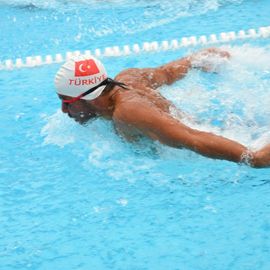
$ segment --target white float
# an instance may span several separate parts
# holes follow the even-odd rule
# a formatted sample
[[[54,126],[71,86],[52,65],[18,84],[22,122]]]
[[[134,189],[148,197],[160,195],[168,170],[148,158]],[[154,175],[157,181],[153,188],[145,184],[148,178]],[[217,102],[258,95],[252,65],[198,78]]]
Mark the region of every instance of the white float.
[[[228,32],[224,32],[217,34],[204,35],[197,37],[196,36],[184,37],[180,39],[174,39],[170,41],[166,40],[159,42],[154,41],[152,42],[145,42],[141,45],[137,44],[120,46],[107,47],[104,49],[95,49],[93,53],[89,50],[82,52],[78,51],[68,52],[62,54],[58,53],[54,55],[47,55],[43,58],[40,56],[29,56],[24,59],[19,58],[15,59],[15,61],[11,59],[3,60],[0,64],[0,70],[10,70],[22,68],[27,68],[58,63],[62,63],[74,56],[77,56],[82,54],[88,56],[93,55],[97,57],[121,57],[133,54],[146,53],[158,51],[162,51],[175,50],[183,47],[196,46],[204,46],[216,44],[224,44],[236,40],[240,40],[264,38],[270,38],[270,26],[255,29],[241,30],[237,32],[232,31]]]

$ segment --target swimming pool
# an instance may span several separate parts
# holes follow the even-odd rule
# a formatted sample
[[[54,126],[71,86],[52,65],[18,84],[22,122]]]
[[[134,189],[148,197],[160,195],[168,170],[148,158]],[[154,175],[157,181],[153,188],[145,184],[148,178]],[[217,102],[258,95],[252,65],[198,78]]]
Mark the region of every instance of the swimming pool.
[[[224,161],[208,159],[186,150],[176,150],[144,139],[136,144],[127,143],[116,135],[111,123],[101,119],[96,120],[85,127],[79,126],[59,111],[60,104],[55,95],[53,80],[58,64],[29,69],[1,70],[0,75],[1,132],[0,169],[0,269],[201,269],[269,269],[270,231],[269,169],[256,170]],[[161,41],[192,35],[202,35],[260,27],[269,25],[270,1],[235,1],[231,0],[185,1],[110,1],[37,1],[1,1],[1,57],[0,61],[33,55],[63,53],[69,50],[91,50],[108,46],[131,44],[154,40]],[[269,119],[270,54],[269,39],[261,39],[235,42],[225,46],[233,55],[232,61],[223,67],[219,74],[205,74],[194,70],[183,80],[170,87],[161,88],[162,93],[180,107],[201,121],[198,128],[215,131],[253,147],[269,142]],[[108,72],[113,76],[126,67],[157,66],[196,49],[188,47],[175,51],[148,53],[116,58],[103,58]]]

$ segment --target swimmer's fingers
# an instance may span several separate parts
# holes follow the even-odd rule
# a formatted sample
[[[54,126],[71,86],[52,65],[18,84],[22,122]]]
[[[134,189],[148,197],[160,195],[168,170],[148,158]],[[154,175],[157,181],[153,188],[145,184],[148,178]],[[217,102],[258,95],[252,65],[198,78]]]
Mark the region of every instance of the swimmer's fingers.
[[[208,48],[198,52],[198,55],[205,56],[207,55],[212,56],[214,55],[229,59],[231,56],[231,55],[228,51],[224,50],[214,47],[210,48]]]
[[[231,57],[230,53],[228,51],[222,50],[218,48],[208,48],[200,51],[190,56],[189,60],[190,58],[192,68],[200,69],[201,70],[205,72],[210,72],[217,73],[219,72],[221,67]]]

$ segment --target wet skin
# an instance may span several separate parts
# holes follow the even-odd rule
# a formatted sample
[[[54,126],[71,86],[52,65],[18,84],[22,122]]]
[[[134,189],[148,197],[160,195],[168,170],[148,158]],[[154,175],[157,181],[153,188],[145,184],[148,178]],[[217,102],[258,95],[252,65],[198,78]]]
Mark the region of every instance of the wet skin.
[[[156,68],[133,68],[122,71],[114,79],[128,85],[128,91],[117,86],[109,91],[104,91],[102,95],[92,101],[79,100],[71,104],[64,104],[62,101],[62,111],[66,113],[76,121],[82,124],[97,116],[101,116],[105,118],[113,121],[116,129],[120,134],[129,140],[131,140],[137,136],[143,135],[167,145],[178,148],[186,148],[208,157],[218,159],[224,159],[235,162],[243,162],[254,167],[270,167],[270,144],[256,152],[252,152],[246,147],[235,141],[214,134],[193,129],[185,125],[178,119],[173,118],[170,114],[170,109],[173,105],[159,93],[157,88],[165,84],[169,85],[185,76],[192,67],[192,64],[200,57],[213,56],[229,59],[231,55],[227,52],[215,48],[211,48],[199,52],[190,56],[177,60]],[[207,72],[211,72],[211,67],[208,62],[207,66],[201,65],[195,67]],[[59,95],[59,99],[71,99],[71,97]],[[182,112],[174,107],[178,112],[181,117]]]

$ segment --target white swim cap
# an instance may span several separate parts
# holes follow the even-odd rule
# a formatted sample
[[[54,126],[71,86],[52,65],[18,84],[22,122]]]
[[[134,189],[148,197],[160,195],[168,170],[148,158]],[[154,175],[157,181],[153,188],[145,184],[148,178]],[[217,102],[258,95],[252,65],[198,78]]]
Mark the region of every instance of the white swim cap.
[[[97,59],[92,56],[85,56],[81,55],[79,56],[73,57],[64,64],[60,68],[55,77],[55,84],[58,94],[64,95],[72,97],[76,97],[80,95],[90,89],[97,86],[107,79],[107,74],[105,69],[102,63]],[[86,100],[91,100],[96,98],[101,95],[102,91],[105,89],[106,85],[102,85],[94,91],[89,94],[81,97]]]

